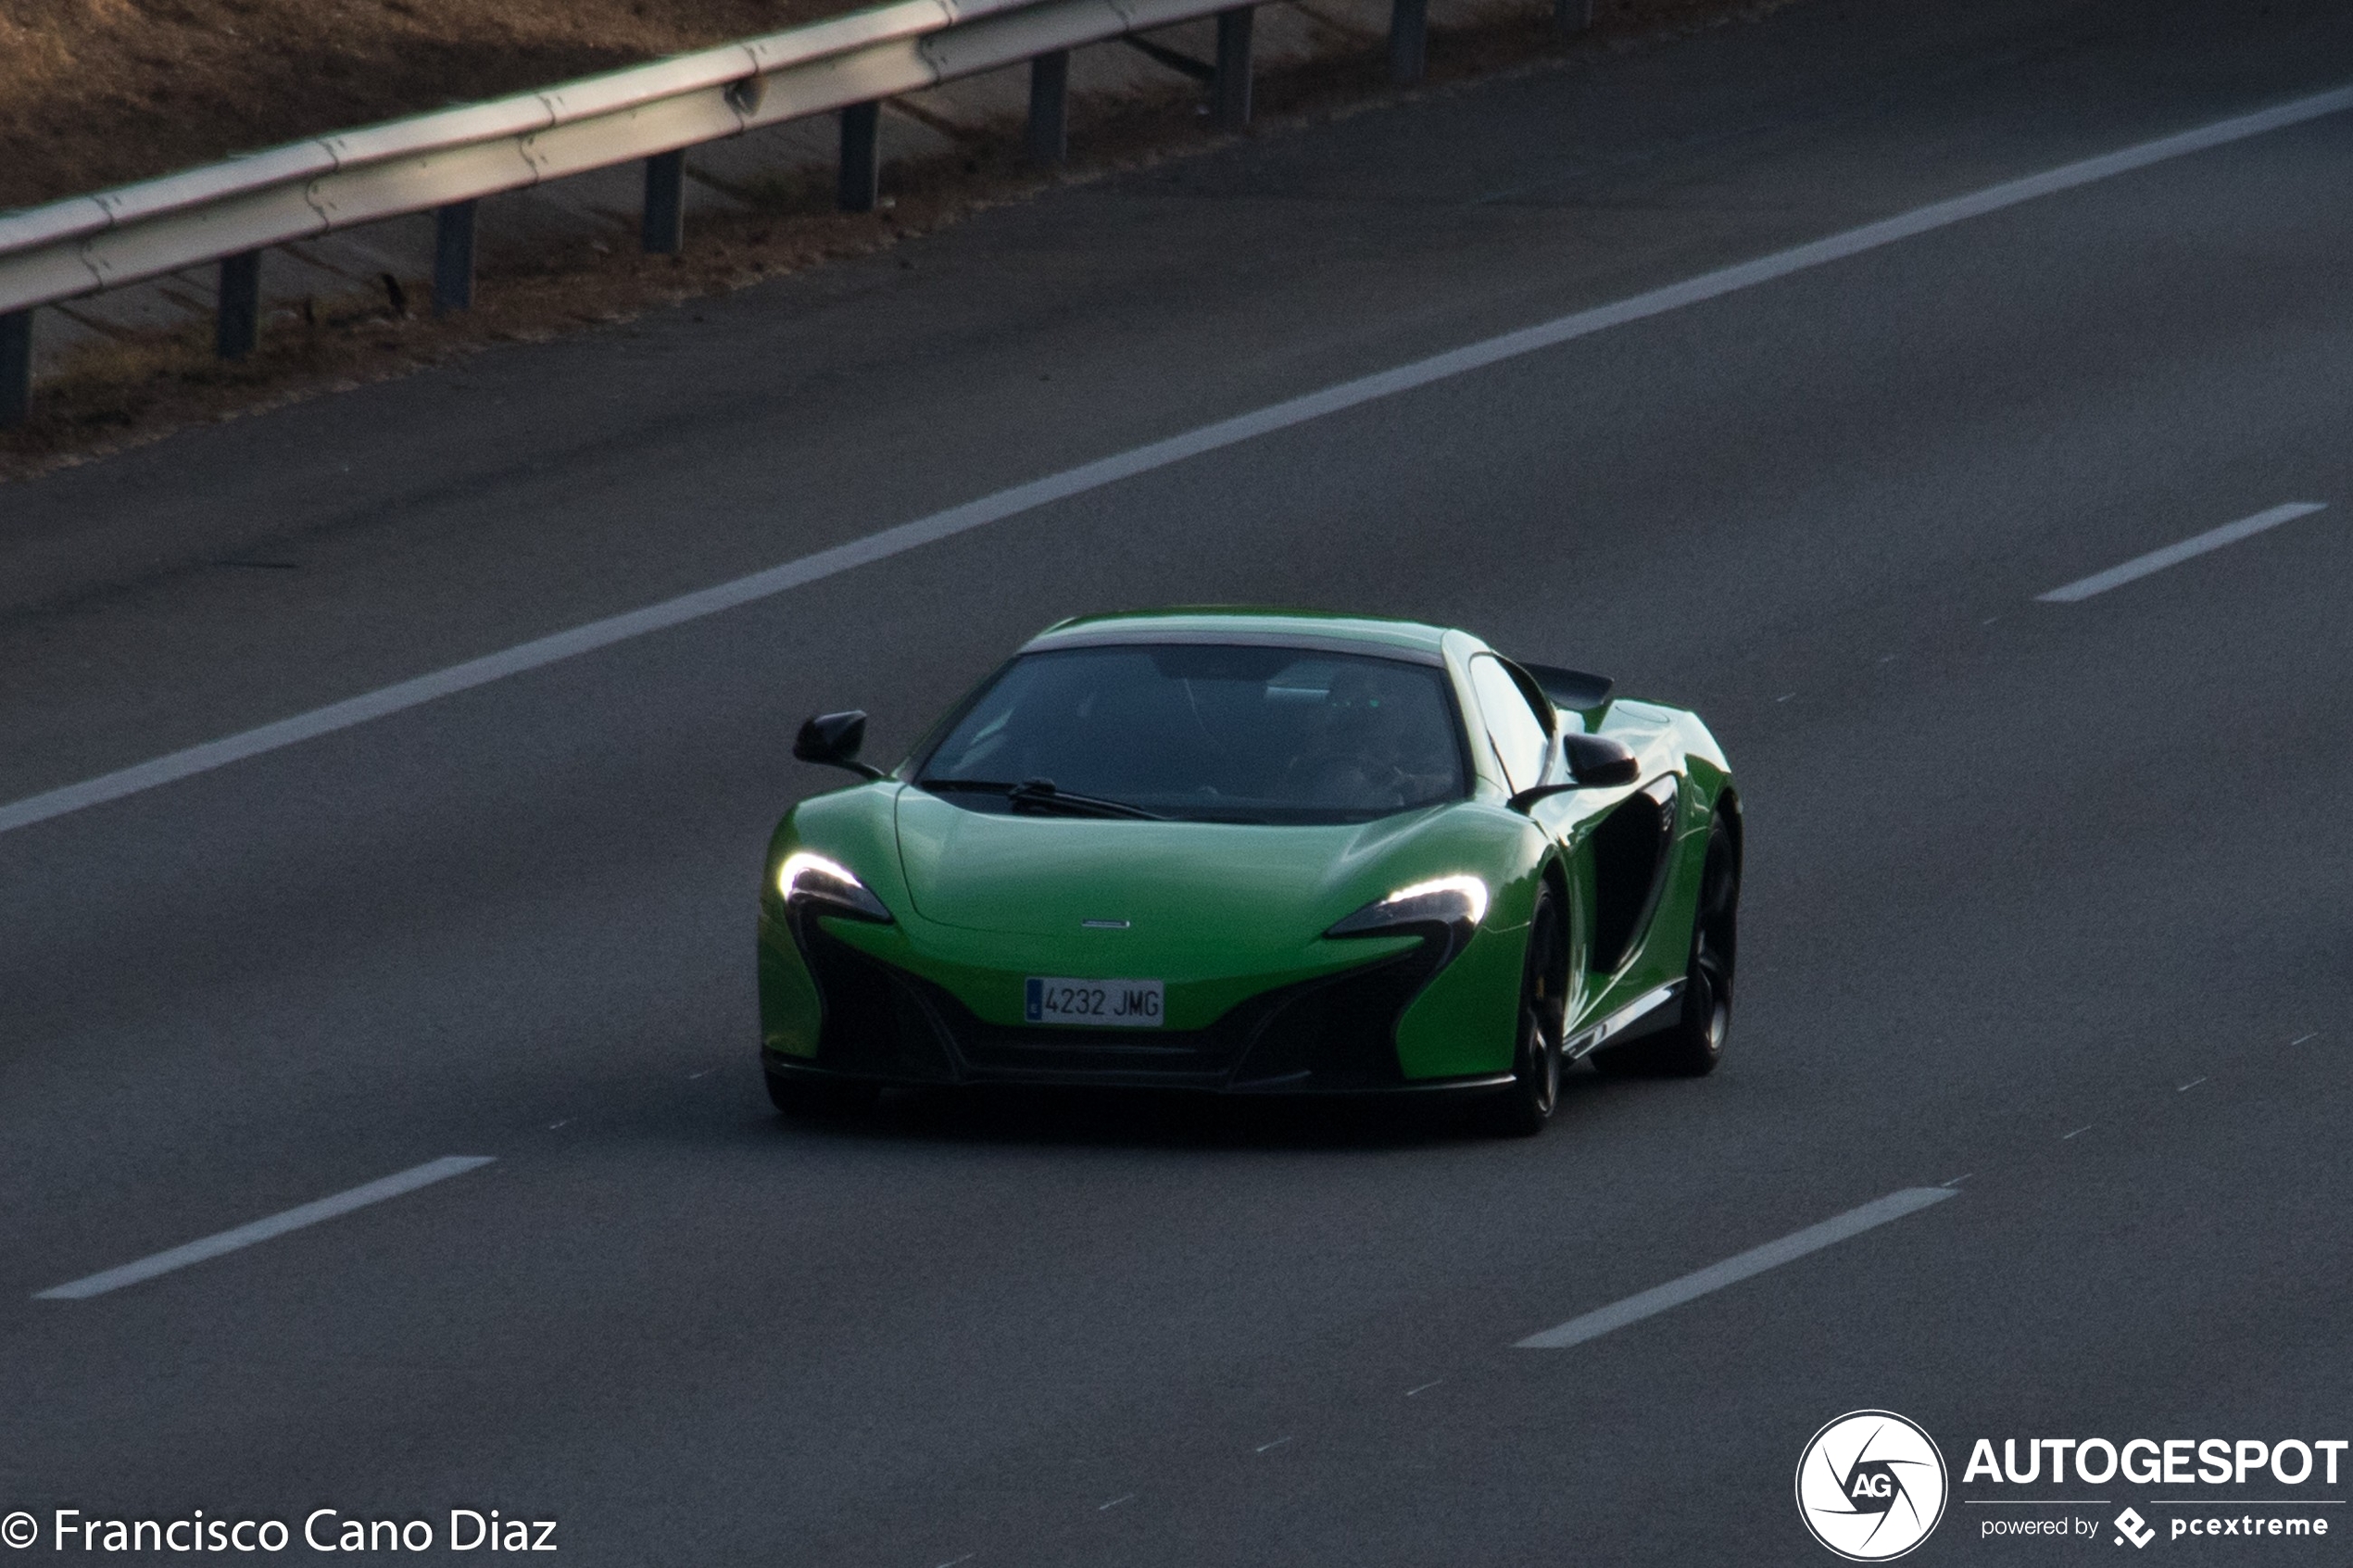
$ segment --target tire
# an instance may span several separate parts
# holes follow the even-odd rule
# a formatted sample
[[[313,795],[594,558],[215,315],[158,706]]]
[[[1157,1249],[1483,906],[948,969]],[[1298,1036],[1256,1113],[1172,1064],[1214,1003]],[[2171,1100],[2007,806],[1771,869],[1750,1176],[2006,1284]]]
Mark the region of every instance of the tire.
[[[1720,1060],[1730,1027],[1736,951],[1739,872],[1730,832],[1720,816],[1710,826],[1680,1008],[1675,1022],[1669,1029],[1593,1053],[1597,1070],[1617,1076],[1699,1076],[1713,1072]]]
[[[1530,922],[1519,1002],[1512,1084],[1495,1096],[1492,1110],[1494,1129],[1504,1135],[1529,1136],[1544,1130],[1558,1102],[1566,1000],[1565,937],[1559,905],[1548,886],[1541,893]]]
[[[882,1087],[875,1083],[771,1073],[764,1074],[771,1104],[783,1115],[806,1120],[832,1120],[853,1116],[872,1109],[879,1098]]]

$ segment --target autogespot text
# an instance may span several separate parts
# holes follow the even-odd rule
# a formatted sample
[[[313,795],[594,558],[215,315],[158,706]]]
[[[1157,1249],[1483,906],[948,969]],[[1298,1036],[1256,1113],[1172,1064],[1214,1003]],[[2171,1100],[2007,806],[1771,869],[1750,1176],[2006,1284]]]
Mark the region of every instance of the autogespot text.
[[[2165,1439],[2132,1438],[2120,1444],[2104,1438],[2028,1438],[2021,1457],[2020,1439],[2005,1439],[1998,1465],[1991,1438],[1977,1438],[1963,1476],[1964,1486],[1979,1483],[2031,1485],[2043,1481],[2044,1455],[2049,1454],[2049,1485],[2066,1482],[2071,1460],[2074,1479],[2095,1486],[2117,1479],[2146,1486],[2247,1485],[2250,1479],[2296,1486],[2313,1479],[2316,1463],[2323,1469],[2322,1486],[2337,1485],[2340,1458],[2349,1440]]]
[[[277,1553],[294,1549],[322,1553],[417,1552],[430,1550],[508,1552],[557,1550],[558,1521],[503,1518],[498,1510],[451,1509],[445,1531],[438,1531],[433,1519],[348,1518],[333,1508],[320,1508],[292,1525],[283,1520],[222,1517],[194,1509],[188,1516],[165,1520],[85,1517],[79,1510],[58,1509],[53,1514],[53,1546],[57,1551],[170,1553]],[[21,1548],[32,1544],[32,1516],[18,1512],[6,1520],[8,1546]]]

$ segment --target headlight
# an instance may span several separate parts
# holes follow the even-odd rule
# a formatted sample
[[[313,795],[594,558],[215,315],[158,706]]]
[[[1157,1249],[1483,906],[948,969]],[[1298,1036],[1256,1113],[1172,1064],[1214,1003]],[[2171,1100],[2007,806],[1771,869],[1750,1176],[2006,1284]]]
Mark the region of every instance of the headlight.
[[[1433,879],[1397,889],[1332,926],[1326,935],[1331,937],[1381,935],[1415,925],[1442,925],[1453,931],[1458,943],[1482,920],[1490,905],[1490,891],[1479,878],[1466,873]]]
[[[884,923],[893,920],[887,909],[848,868],[827,858],[805,851],[797,851],[787,856],[777,869],[776,888],[788,911],[807,910]]]

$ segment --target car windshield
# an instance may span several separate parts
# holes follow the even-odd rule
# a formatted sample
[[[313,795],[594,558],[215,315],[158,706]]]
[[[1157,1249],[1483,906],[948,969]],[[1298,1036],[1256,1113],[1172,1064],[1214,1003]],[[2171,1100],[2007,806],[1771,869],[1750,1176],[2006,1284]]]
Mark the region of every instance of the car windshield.
[[[1360,822],[1465,797],[1466,767],[1452,698],[1441,669],[1384,658],[1254,646],[1156,645],[1084,647],[1027,654],[1008,664],[925,758],[915,784],[974,809],[1265,823],[1329,823]]]

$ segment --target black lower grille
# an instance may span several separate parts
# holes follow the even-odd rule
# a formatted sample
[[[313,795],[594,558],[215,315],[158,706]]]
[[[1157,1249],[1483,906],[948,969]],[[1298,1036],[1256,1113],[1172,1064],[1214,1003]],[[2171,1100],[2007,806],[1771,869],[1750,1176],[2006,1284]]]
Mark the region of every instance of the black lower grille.
[[[815,1065],[826,1070],[900,1082],[953,1083],[961,1076],[952,1056],[941,1049],[912,978],[817,930],[812,922],[798,933],[820,992],[823,1015]]]
[[[1395,1046],[1396,1021],[1448,954],[1444,944],[1427,940],[1416,949],[1341,972],[1284,986],[1247,999],[1202,1030],[1108,1031],[1002,1026],[981,1020],[945,989],[854,949],[812,924],[797,932],[820,991],[824,1014],[814,1066],[834,1072],[906,1083],[979,1082],[1119,1085],[1271,1092],[1350,1091],[1402,1085]]]

